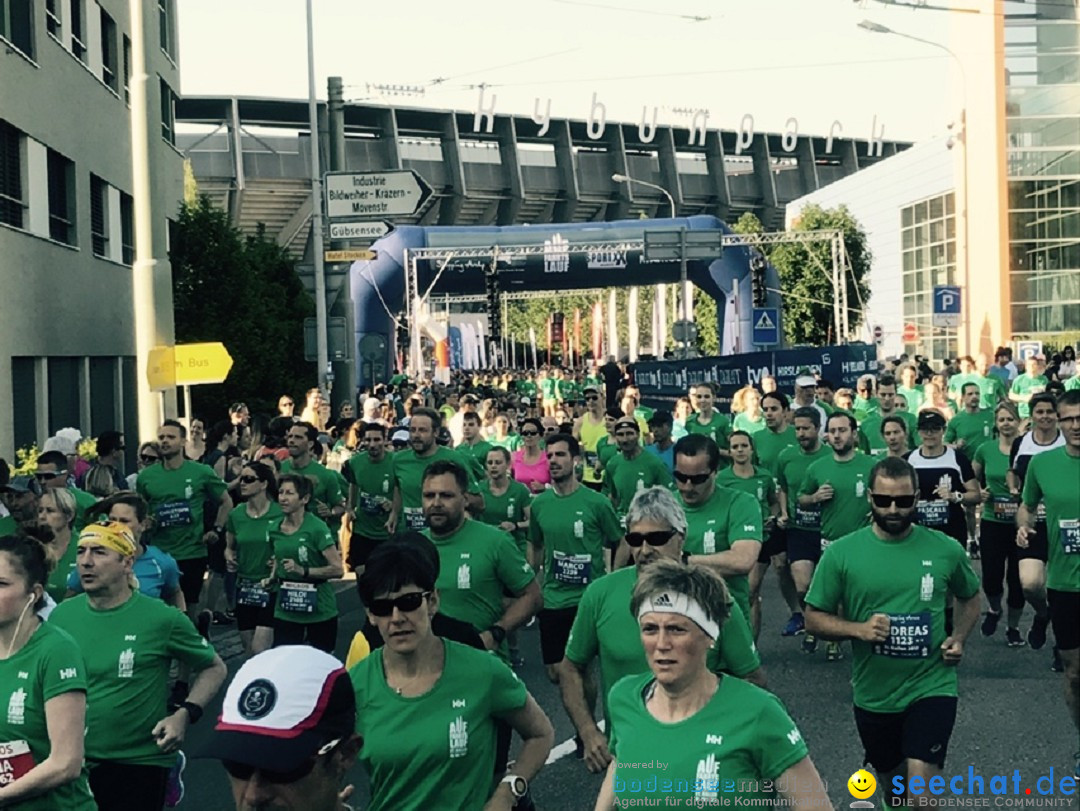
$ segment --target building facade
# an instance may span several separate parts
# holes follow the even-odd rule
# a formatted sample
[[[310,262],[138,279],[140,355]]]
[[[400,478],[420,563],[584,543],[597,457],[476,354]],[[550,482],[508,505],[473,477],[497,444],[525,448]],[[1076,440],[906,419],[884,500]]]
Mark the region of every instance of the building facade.
[[[134,230],[130,100],[132,68],[129,3],[124,0],[0,0],[0,279],[0,456],[11,460],[16,449],[42,440],[69,425],[90,437],[108,429],[123,429],[129,440],[129,463],[136,444],[135,376],[146,372],[136,368],[132,280]],[[179,85],[175,0],[143,0],[147,66],[156,312],[162,340],[172,342],[171,274],[167,258],[168,219],[176,216],[183,189],[183,160],[175,145],[174,104]]]

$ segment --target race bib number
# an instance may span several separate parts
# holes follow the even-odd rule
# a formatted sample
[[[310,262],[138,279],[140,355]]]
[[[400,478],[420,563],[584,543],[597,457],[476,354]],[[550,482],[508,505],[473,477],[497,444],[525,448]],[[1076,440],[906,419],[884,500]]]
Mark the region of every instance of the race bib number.
[[[586,450],[584,455],[585,463],[588,467],[592,468],[596,466],[599,460],[598,453]]]
[[[156,520],[158,528],[170,528],[192,525],[192,514],[190,504],[186,501],[177,500],[165,502],[158,506],[156,513]]]
[[[819,529],[821,517],[819,508],[805,508],[796,504],[795,517],[796,525],[802,528],[809,529]]]
[[[592,559],[590,555],[568,555],[555,550],[553,557],[553,564],[552,571],[553,577],[556,581],[567,585],[586,586],[590,581]]]
[[[919,501],[917,507],[919,523],[928,527],[941,527],[947,525],[949,521],[949,503],[943,500],[934,500],[930,501]]]
[[[404,513],[406,528],[413,530],[421,530],[426,528],[426,522],[421,508],[405,508]]]
[[[0,743],[0,788],[13,783],[35,767],[36,763],[26,740],[19,740],[6,743]]]
[[[382,506],[384,499],[380,496],[372,494],[361,493],[360,504],[361,509],[365,514],[372,515],[377,515],[383,512]]]
[[[316,584],[303,582],[283,581],[280,588],[279,607],[284,611],[295,613],[305,613],[310,614],[315,612],[318,600],[317,588]]]
[[[931,630],[931,612],[918,612],[920,613],[889,614],[890,625],[888,640],[874,644],[872,649],[874,654],[904,659],[924,659],[930,656]]]
[[[246,580],[239,580],[237,586],[237,603],[240,605],[257,608],[265,608],[269,605],[270,593],[256,581]]]
[[[1015,498],[1010,496],[994,496],[992,503],[992,513],[995,520],[1006,522],[1014,522],[1019,504]]]
[[[1059,536],[1063,551],[1068,555],[1080,554],[1080,520],[1073,519],[1071,520],[1061,519],[1059,522]]]

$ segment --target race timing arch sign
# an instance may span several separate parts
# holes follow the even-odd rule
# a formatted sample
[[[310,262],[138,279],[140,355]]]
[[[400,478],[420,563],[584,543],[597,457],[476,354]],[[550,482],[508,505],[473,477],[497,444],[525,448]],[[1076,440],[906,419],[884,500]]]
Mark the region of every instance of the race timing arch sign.
[[[862,344],[806,348],[682,360],[640,362],[633,365],[633,376],[641,391],[643,400],[653,407],[670,407],[676,399],[686,395],[690,385],[701,382],[711,382],[717,390],[717,403],[719,408],[729,405],[735,392],[748,384],[760,387],[762,378],[769,375],[776,378],[778,390],[791,397],[794,389],[794,381],[800,369],[806,368],[828,380],[837,388],[846,387],[854,389],[860,376],[878,373],[876,346]]]

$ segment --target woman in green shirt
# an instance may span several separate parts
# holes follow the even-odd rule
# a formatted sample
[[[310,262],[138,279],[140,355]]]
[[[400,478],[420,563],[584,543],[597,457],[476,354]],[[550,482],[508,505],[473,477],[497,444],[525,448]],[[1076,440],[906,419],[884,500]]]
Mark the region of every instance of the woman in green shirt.
[[[716,805],[759,804],[782,796],[784,804],[829,809],[833,808],[799,731],[776,696],[742,680],[714,674],[706,667],[707,654],[728,616],[728,592],[720,577],[701,565],[685,566],[671,560],[657,560],[639,574],[631,602],[651,672],[622,678],[609,692],[612,761],[594,807],[602,811],[643,800]]]
[[[76,566],[77,544],[73,542],[73,528],[77,511],[77,505],[74,497],[67,489],[47,489],[41,496],[38,509],[38,523],[50,531],[54,537],[47,547],[52,560],[51,571],[46,587],[48,594],[57,604],[66,597],[68,576]]]
[[[249,461],[242,469],[238,479],[241,496],[245,501],[231,511],[227,520],[225,558],[227,570],[236,573],[236,612],[237,626],[248,657],[269,649],[273,641],[274,597],[270,587],[272,549],[269,529],[284,516],[276,502],[278,491],[275,473],[269,466]]]
[[[270,525],[269,533],[273,556],[273,578],[276,582],[277,596],[274,612],[274,647],[306,644],[332,654],[336,643],[338,612],[335,593],[329,581],[343,576],[341,556],[329,527],[305,508],[313,494],[312,482],[308,477],[297,474],[285,474],[278,481],[278,503],[284,517]]]
[[[982,624],[982,634],[988,637],[994,635],[1002,614],[1003,581],[1008,583],[1006,644],[1013,647],[1024,646],[1019,625],[1025,601],[1019,574],[1018,551],[1016,544],[1016,515],[1020,498],[1011,492],[1007,480],[1012,445],[1018,433],[1020,419],[1016,408],[1011,402],[1003,401],[994,408],[996,441],[987,441],[980,445],[972,461],[974,473],[981,486],[983,511],[980,527],[980,547],[982,555],[983,587],[989,606]]]
[[[733,422],[734,429],[744,431],[749,434],[753,434],[765,428],[764,420],[760,405],[761,401],[761,395],[755,387],[748,385],[737,391],[733,398],[731,409],[734,415]]]
[[[0,807],[29,811],[95,811],[96,806],[89,789],[84,764],[84,731],[86,720],[86,677],[83,660],[77,645],[67,633],[39,618],[37,612],[44,607],[44,593],[52,562],[44,546],[34,538],[18,535],[0,538],[0,705],[6,708],[0,719]]]

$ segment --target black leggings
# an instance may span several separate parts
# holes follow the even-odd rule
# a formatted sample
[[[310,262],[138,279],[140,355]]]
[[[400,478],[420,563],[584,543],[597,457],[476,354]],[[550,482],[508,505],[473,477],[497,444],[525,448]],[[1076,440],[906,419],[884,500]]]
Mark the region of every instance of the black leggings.
[[[1003,581],[1008,583],[1007,606],[1013,609],[1023,609],[1025,601],[1018,570],[1019,550],[1016,544],[1016,527],[1011,524],[989,521],[984,518],[981,522],[980,539],[982,560],[983,590],[988,598],[1001,598],[1004,589]]]
[[[273,646],[278,647],[288,645],[308,645],[328,653],[333,654],[336,644],[338,625],[338,616],[323,621],[312,623],[300,623],[274,618],[274,637]]]
[[[90,764],[89,784],[99,811],[161,811],[164,805],[166,788],[169,769],[164,767],[101,761]]]

